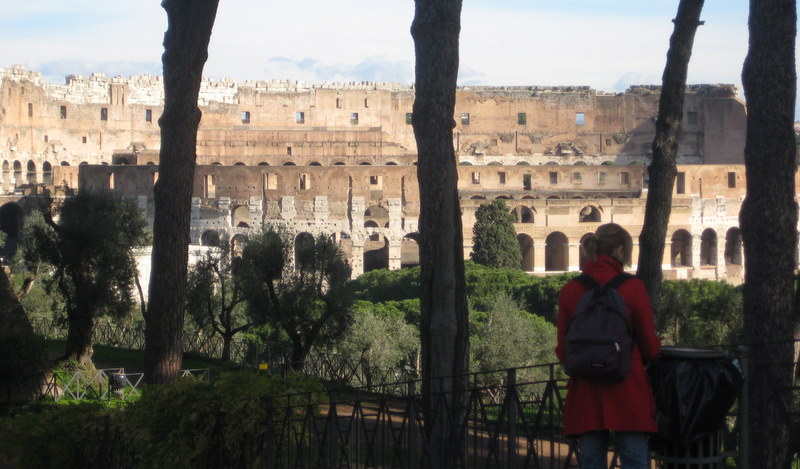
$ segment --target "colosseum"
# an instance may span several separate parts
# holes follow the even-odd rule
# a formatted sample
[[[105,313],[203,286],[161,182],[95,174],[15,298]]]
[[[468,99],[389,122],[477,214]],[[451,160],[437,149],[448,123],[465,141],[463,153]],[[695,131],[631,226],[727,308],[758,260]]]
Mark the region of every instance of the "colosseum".
[[[202,116],[197,143],[198,163],[195,171],[191,243],[194,253],[225,238],[236,244],[245,233],[265,222],[283,224],[300,236],[330,233],[342,244],[356,275],[375,268],[398,268],[418,264],[419,193],[416,172],[416,147],[412,127],[413,86],[367,82],[311,84],[287,81],[203,80],[199,100]],[[585,87],[464,87],[458,88],[453,143],[458,159],[466,257],[470,253],[475,210],[488,200],[505,199],[512,211],[523,259],[521,269],[534,274],[578,270],[582,261],[578,248],[581,238],[605,221],[622,224],[636,240],[642,226],[659,86],[637,86],[620,93],[608,93]],[[12,240],[25,210],[23,198],[39,193],[68,194],[76,190],[107,188],[136,200],[151,222],[153,215],[153,184],[157,181],[160,138],[158,120],[163,108],[163,81],[159,76],[106,77],[101,74],[67,77],[64,85],[44,83],[39,73],[16,66],[0,71],[1,186],[5,203],[0,210],[0,223]],[[733,85],[692,85],[687,88],[675,186],[663,265],[666,278],[706,278],[742,282],[743,253],[738,218],[745,191],[744,153],[746,110]]]

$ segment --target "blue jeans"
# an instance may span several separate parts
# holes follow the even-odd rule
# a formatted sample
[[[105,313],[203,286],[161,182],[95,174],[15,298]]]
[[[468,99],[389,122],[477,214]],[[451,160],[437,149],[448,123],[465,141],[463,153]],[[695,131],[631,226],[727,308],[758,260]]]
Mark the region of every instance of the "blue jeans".
[[[622,469],[648,469],[648,463],[649,449],[648,444],[649,434],[641,432],[615,432],[616,447],[619,455]],[[579,436],[580,460],[581,469],[608,469],[607,456],[609,437],[608,431],[587,432]]]

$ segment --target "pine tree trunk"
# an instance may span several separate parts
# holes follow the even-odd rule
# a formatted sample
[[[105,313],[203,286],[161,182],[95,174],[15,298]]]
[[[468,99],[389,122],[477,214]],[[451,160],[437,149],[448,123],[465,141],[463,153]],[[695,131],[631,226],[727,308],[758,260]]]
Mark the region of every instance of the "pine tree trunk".
[[[679,5],[673,33],[671,37],[663,78],[656,129],[656,135],[652,144],[653,158],[649,168],[649,182],[643,227],[639,238],[640,250],[637,273],[645,284],[656,312],[659,308],[661,283],[663,278],[662,265],[667,228],[671,212],[672,192],[677,171],[676,162],[679,136],[682,118],[688,66],[704,0],[681,0]]]
[[[155,214],[154,219],[152,264],[146,320],[145,375],[148,383],[173,382],[179,375],[182,358],[183,305],[185,293],[188,257],[188,242],[190,235],[190,216],[196,149],[197,131],[201,116],[197,101],[212,28],[219,0],[165,0],[161,3],[168,15],[168,28],[165,34],[163,61],[165,96],[164,112],[159,120],[161,135],[159,178],[154,189]]]
[[[460,377],[466,372],[468,329],[465,289],[461,216],[457,187],[456,157],[453,146],[453,136],[456,84],[458,65],[461,0],[417,0],[414,20],[411,29],[416,55],[416,91],[412,122],[418,149],[418,177],[420,190],[421,334],[423,389],[425,396],[423,402],[428,434],[431,439],[431,463],[433,467],[447,468],[455,466],[457,460],[463,456],[463,444],[455,428],[448,424],[445,413],[433,414],[438,399],[445,396],[448,408],[458,408],[464,384]]]
[[[35,336],[30,322],[23,307],[18,300],[5,270],[0,266],[0,354],[5,358],[13,357],[13,365],[7,369],[4,379],[0,379],[0,406],[25,403],[33,397],[40,380],[44,363],[44,351],[40,348]]]
[[[786,390],[791,383],[794,329],[792,301],[793,285],[794,255],[797,244],[797,204],[795,200],[796,148],[793,127],[796,89],[795,54],[796,22],[796,2],[792,0],[750,1],[749,48],[742,75],[748,111],[745,156],[747,191],[740,214],[740,222],[745,253],[744,320],[745,341],[751,346],[750,375],[746,385],[752,398],[749,403],[750,467],[788,467],[785,462],[788,439],[787,412],[792,403]]]

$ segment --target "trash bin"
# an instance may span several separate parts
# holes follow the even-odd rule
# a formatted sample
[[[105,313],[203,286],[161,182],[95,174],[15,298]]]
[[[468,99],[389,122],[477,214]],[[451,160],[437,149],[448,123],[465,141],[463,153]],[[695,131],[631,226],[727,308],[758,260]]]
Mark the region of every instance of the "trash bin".
[[[648,370],[653,387],[657,410],[656,419],[660,432],[654,440],[655,459],[662,461],[664,469],[716,469],[725,467],[724,462],[727,456],[722,450],[725,419],[736,399],[744,379],[736,359],[724,352],[693,348],[663,347],[659,358],[652,363]]]
[[[120,399],[124,399],[124,391],[128,384],[127,378],[124,373],[111,373],[108,375],[109,393],[109,398],[114,397]]]

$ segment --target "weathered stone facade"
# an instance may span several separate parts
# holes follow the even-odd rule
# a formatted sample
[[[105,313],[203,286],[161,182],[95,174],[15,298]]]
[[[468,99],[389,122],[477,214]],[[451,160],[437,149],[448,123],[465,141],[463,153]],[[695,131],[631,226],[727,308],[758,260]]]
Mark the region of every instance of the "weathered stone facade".
[[[385,82],[312,85],[288,81],[244,82],[204,80],[199,101],[203,115],[199,131],[192,217],[192,245],[211,245],[224,235],[233,240],[263,222],[284,224],[297,233],[333,233],[347,252],[356,274],[377,267],[397,268],[418,263],[417,237],[419,210],[415,142],[411,125],[414,88]],[[658,87],[632,87],[624,93],[604,93],[585,87],[467,87],[457,90],[454,143],[457,150],[465,232],[465,255],[470,253],[475,209],[488,199],[505,198],[514,212],[524,269],[534,274],[579,269],[579,241],[601,223],[613,221],[623,225],[635,238],[641,229],[646,195],[646,172],[659,94]],[[0,155],[3,192],[10,193],[32,184],[88,189],[111,188],[136,199],[152,220],[152,188],[158,176],[159,118],[162,110],[163,84],[160,77],[107,78],[98,74],[88,77],[69,76],[65,85],[43,84],[40,74],[17,67],[0,71]],[[731,85],[699,85],[688,88],[679,153],[680,175],[676,185],[664,264],[668,277],[704,277],[741,281],[742,252],[737,218],[744,193],[745,108]]]

